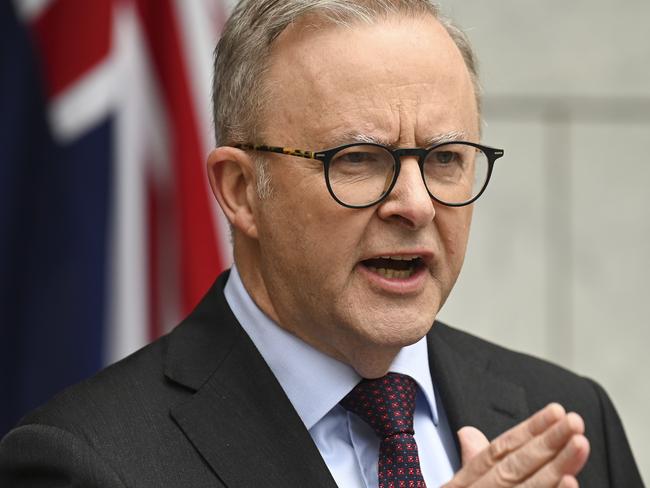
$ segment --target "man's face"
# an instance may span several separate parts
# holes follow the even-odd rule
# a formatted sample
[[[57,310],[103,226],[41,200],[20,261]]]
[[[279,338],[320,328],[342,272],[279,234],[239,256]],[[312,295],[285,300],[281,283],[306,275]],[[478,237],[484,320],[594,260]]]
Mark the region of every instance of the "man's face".
[[[326,189],[322,163],[290,156],[271,155],[269,165],[274,196],[259,202],[254,210],[258,233],[259,263],[254,263],[260,278],[250,291],[263,310],[285,328],[321,350],[362,370],[363,358],[373,351],[395,351],[424,337],[458,277],[464,257],[472,212],[470,207],[452,208],[434,204],[428,195],[415,158],[403,158],[400,176],[391,194],[379,204],[365,209],[348,209],[335,202]],[[478,114],[471,79],[458,49],[440,24],[430,16],[415,19],[398,17],[350,28],[336,27],[313,28],[314,22],[303,21],[287,29],[275,42],[268,79],[273,96],[268,106],[261,143],[310,150],[322,150],[365,138],[396,147],[423,147],[442,135],[478,142]],[[403,267],[403,259],[411,261],[408,273],[398,273],[402,278],[388,277],[376,267]],[[370,261],[387,257],[394,258],[388,261]]]

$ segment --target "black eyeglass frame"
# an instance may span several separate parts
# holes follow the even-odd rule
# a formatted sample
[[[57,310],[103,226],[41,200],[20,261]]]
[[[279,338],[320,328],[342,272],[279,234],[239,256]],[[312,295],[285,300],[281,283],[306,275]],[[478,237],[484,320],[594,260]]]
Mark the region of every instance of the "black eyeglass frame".
[[[381,144],[360,142],[351,143],[333,148],[320,151],[310,151],[291,148],[258,144],[236,144],[232,147],[244,150],[248,150],[277,153],[321,161],[323,165],[327,189],[335,201],[344,207],[358,209],[366,208],[376,205],[382,201],[391,193],[398,179],[401,167],[401,158],[413,156],[418,157],[418,163],[425,188],[432,199],[440,204],[451,207],[460,207],[468,205],[476,201],[483,193],[487,187],[491,177],[495,161],[504,155],[504,150],[465,141],[447,141],[425,148],[402,148],[392,149]],[[392,154],[394,161],[394,175],[391,183],[380,197],[371,203],[360,205],[353,205],[345,203],[337,197],[330,184],[329,171],[330,164],[334,155],[341,151],[353,146],[370,146],[383,149]],[[470,146],[480,150],[486,155],[488,162],[488,171],[486,179],[480,191],[473,197],[465,202],[457,203],[451,203],[440,200],[429,189],[424,176],[424,161],[431,152],[443,146],[454,144],[460,144]]]

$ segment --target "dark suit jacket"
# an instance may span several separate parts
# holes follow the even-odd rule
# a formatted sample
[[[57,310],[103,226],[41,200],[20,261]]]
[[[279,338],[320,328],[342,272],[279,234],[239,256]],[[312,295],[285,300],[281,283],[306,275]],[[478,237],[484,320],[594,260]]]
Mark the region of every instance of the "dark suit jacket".
[[[231,487],[332,487],[336,486],[309,434],[276,379],[231,312],[223,295],[226,275],[222,275],[193,313],[174,331],[81,384],[74,386],[28,416],[0,444],[0,487]],[[643,486],[620,421],[607,395],[597,384],[542,361],[503,349],[437,322],[428,337],[431,372],[454,432],[463,425],[475,425],[491,439],[553,400],[582,414],[593,452],[581,476],[582,486],[633,488]]]

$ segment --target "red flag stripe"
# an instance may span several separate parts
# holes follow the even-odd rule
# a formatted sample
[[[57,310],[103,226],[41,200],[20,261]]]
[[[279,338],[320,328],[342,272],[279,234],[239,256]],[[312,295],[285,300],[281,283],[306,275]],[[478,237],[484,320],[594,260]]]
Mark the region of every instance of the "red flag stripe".
[[[174,139],[170,142],[175,187],[175,200],[180,222],[177,235],[179,239],[181,276],[181,313],[186,314],[191,310],[209,287],[223,265],[218,251],[216,235],[213,227],[206,182],[203,149],[200,143],[196,117],[187,77],[187,69],[182,53],[178,27],[169,0],[137,0],[138,7],[154,66],[160,81],[167,108],[169,132]]]
[[[152,340],[162,335],[163,329],[161,319],[160,286],[160,238],[160,228],[159,223],[161,216],[158,189],[153,181],[154,179],[152,175],[148,173],[146,188],[147,203],[148,237],[147,247],[148,253],[148,271],[149,325],[149,338]]]
[[[32,31],[36,42],[42,54],[43,70],[47,85],[48,97],[54,97],[65,90],[85,73],[90,70],[108,55],[111,45],[111,8],[112,0],[58,0],[50,3],[32,25]]]

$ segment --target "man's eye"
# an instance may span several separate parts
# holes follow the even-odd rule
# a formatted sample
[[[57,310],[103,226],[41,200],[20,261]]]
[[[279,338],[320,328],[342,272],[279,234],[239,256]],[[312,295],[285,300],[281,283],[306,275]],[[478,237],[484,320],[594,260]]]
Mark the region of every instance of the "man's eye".
[[[457,153],[450,151],[439,151],[434,154],[434,160],[436,164],[448,165],[460,161],[460,157]]]
[[[337,162],[344,163],[367,163],[371,162],[376,161],[377,157],[373,154],[369,152],[350,152],[337,157]]]

